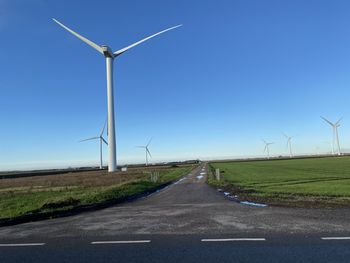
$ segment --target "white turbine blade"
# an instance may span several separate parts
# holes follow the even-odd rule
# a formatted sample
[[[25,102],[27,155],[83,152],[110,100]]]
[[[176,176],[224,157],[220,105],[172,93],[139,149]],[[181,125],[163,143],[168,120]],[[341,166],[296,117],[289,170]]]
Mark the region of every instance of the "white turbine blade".
[[[289,136],[282,132],[282,133],[287,139],[290,138]]]
[[[105,122],[102,130],[100,136],[102,136],[104,132],[107,122],[107,118]]]
[[[52,18],[54,22],[55,22],[59,25],[84,42],[95,49],[102,54],[103,54],[103,51],[101,46],[93,42],[77,33],[55,19],[53,18]]]
[[[115,57],[134,47],[154,37],[161,34],[176,28],[181,26],[183,25],[178,25],[164,30],[152,35],[145,38],[126,47],[114,52],[115,53],[113,53]]]
[[[78,141],[81,142],[91,140],[99,139],[101,137],[92,137],[90,138],[85,139]]]
[[[334,124],[338,127],[340,126],[339,122],[340,124],[340,121],[344,118],[342,117]]]
[[[105,144],[108,145],[108,143],[102,136],[100,137]]]
[[[267,142],[263,139],[260,140],[264,141],[262,142],[266,144]]]
[[[148,148],[146,146],[146,150],[150,157],[152,158],[152,156]]]
[[[327,119],[322,116],[320,116],[322,119],[332,126],[334,126],[334,124]]]
[[[153,138],[152,136],[151,138],[147,144],[146,146],[148,147],[151,142]]]

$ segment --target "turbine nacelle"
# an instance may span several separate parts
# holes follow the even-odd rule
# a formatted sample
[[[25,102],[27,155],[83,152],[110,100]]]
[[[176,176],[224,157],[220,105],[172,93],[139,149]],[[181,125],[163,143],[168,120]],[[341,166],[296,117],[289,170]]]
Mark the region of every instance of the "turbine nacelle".
[[[113,53],[113,52],[110,47],[106,45],[102,45],[101,47],[103,55],[106,57],[110,57],[113,58],[115,57]]]

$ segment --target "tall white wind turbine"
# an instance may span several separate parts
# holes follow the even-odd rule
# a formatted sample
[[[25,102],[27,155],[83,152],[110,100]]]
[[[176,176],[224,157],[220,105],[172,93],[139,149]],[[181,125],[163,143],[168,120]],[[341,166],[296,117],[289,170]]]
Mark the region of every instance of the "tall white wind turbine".
[[[95,140],[99,139],[100,141],[100,169],[103,169],[103,161],[102,150],[103,150],[102,147],[104,142],[107,146],[108,145],[107,141],[103,138],[104,130],[105,130],[106,122],[105,122],[100,134],[98,135],[100,136],[97,136],[85,139],[80,141],[81,142],[91,140]]]
[[[135,146],[139,148],[144,148],[145,150],[145,155],[146,165],[147,167],[149,163],[148,162],[148,156],[152,158],[152,156],[150,152],[148,147],[150,144],[153,138],[151,138],[148,143],[144,146]]]
[[[332,152],[334,155],[334,142],[336,142],[337,146],[338,155],[341,155],[340,145],[339,141],[338,128],[340,126],[340,122],[342,118],[340,118],[337,122],[333,123],[327,119],[321,116],[321,118],[331,126],[333,131],[332,146]]]
[[[96,50],[104,56],[106,60],[107,82],[107,90],[108,112],[108,134],[109,156],[109,160],[108,171],[113,172],[117,170],[116,149],[115,126],[114,110],[113,75],[113,63],[114,59],[128,50],[158,35],[166,32],[181,26],[179,25],[169,28],[147,37],[141,40],[119,50],[113,52],[109,46],[105,45],[99,45],[84,37],[72,30],[55,19],[53,19],[55,22],[75,36]]]
[[[291,159],[293,157],[292,148],[292,144],[291,142],[293,137],[291,136],[289,136],[284,133],[283,134],[284,136],[287,140],[287,146],[289,149],[289,154]]]
[[[270,157],[270,153],[269,146],[272,144],[274,144],[274,142],[266,142],[263,138],[262,141],[263,141],[265,145],[264,152],[268,153],[267,154],[267,158],[269,159]]]

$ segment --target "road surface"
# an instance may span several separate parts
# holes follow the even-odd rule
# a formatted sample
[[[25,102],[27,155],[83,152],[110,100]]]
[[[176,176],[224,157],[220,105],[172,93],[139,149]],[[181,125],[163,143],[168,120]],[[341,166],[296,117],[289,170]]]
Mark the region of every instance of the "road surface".
[[[241,204],[231,201],[220,192],[205,183],[205,163],[203,165],[172,185],[145,198],[97,211],[84,213],[75,216],[35,222],[0,228],[0,262],[175,262],[322,262],[350,262],[350,209],[308,209],[273,207],[257,207]]]

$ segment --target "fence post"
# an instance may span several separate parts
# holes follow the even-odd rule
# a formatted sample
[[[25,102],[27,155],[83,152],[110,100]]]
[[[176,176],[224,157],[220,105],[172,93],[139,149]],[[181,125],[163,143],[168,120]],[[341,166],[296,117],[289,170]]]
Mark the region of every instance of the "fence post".
[[[215,171],[216,175],[216,178],[219,182],[220,180],[220,169],[218,168],[217,167]]]

